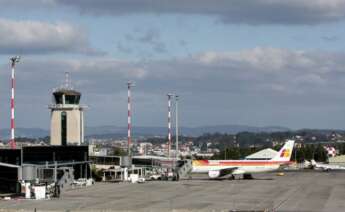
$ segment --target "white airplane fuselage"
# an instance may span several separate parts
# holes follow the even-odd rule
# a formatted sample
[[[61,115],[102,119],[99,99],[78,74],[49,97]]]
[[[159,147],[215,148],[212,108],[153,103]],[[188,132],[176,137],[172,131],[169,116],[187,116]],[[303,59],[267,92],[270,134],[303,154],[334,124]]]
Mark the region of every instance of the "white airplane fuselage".
[[[235,170],[231,173],[233,174],[237,174],[256,173],[273,171],[278,169],[282,163],[282,162],[277,161],[257,160],[197,160],[193,161],[193,168],[192,172],[195,173],[209,173],[209,171],[214,171],[228,169],[233,169]]]

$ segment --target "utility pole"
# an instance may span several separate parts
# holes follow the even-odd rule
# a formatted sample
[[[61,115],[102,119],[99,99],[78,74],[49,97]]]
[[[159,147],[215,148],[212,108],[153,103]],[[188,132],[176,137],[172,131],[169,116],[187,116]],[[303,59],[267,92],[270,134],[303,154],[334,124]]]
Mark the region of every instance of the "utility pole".
[[[10,58],[11,62],[11,98],[10,102],[11,108],[11,123],[10,121],[11,129],[11,138],[10,143],[11,149],[15,149],[16,148],[15,137],[15,103],[14,99],[15,89],[15,64],[19,62],[20,58],[19,56],[15,56],[15,57]]]

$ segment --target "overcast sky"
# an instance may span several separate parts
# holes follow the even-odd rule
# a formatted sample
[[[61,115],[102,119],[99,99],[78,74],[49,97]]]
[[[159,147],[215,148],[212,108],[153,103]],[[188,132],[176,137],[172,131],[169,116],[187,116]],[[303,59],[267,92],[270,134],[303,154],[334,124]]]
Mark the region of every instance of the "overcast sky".
[[[127,99],[126,80],[136,81],[136,86],[133,90],[133,124],[137,126],[166,126],[167,106],[167,92],[180,94],[180,120],[182,126],[196,126],[234,124],[261,126],[283,126],[293,128],[345,128],[345,0],[337,0],[155,0],[0,0],[0,128],[8,128],[10,121],[10,74],[9,57],[19,54],[23,57],[16,70],[16,126],[21,127],[37,127],[49,129],[50,121],[48,106],[51,102],[51,91],[63,83],[65,71],[70,72],[73,86],[82,93],[82,103],[89,106],[86,112],[86,125],[91,126],[109,125],[126,126],[127,118]]]

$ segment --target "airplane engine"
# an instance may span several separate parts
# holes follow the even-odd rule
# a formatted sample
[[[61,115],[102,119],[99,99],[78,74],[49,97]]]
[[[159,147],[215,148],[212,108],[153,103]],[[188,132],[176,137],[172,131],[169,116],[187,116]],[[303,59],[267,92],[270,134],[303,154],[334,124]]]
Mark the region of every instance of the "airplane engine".
[[[221,173],[219,170],[210,170],[208,173],[209,178],[216,178],[220,177]]]
[[[233,174],[236,175],[245,174],[245,171],[240,169],[237,169],[233,171]]]

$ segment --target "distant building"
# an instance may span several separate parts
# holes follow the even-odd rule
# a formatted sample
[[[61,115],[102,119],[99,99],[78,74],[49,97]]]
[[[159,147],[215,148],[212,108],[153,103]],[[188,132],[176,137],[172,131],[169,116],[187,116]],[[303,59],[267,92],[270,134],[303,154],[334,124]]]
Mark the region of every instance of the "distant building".
[[[92,156],[107,156],[108,154],[108,149],[106,148],[102,148],[98,147],[95,145],[89,145],[89,155]]]
[[[277,146],[281,146],[286,142],[282,141],[272,141],[272,145],[273,147]]]
[[[145,142],[141,142],[143,143],[140,143],[138,147],[138,151],[140,155],[145,155],[152,151],[152,143]]]
[[[214,156],[214,153],[196,153],[195,156],[197,156],[199,158],[210,158]]]

